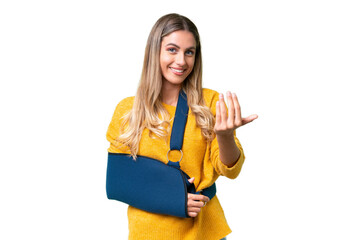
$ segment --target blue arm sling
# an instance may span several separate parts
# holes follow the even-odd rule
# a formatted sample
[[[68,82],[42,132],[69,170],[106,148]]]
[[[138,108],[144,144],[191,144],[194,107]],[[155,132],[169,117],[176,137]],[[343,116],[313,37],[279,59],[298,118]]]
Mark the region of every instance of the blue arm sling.
[[[188,179],[190,178],[185,172],[181,170],[179,162],[173,162],[169,160],[167,164],[155,159],[138,155],[136,161],[128,154],[108,153],[108,160],[106,182],[106,192],[109,199],[117,200],[146,211],[154,213],[170,215],[184,218],[189,217],[187,213],[187,197],[188,193],[207,195],[211,199],[216,195],[216,187],[215,183],[211,186],[199,192],[196,192],[194,184],[189,183]],[[187,103],[187,97],[184,91],[180,91],[170,140],[170,149],[168,153],[173,150],[177,150],[181,152],[189,107]]]

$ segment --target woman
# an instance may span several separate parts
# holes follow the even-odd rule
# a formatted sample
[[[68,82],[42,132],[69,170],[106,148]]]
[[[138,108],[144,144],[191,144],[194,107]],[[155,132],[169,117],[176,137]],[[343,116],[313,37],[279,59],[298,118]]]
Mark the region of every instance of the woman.
[[[146,47],[142,73],[140,83],[135,97],[126,98],[118,104],[107,132],[107,138],[110,143],[109,152],[118,153],[129,153],[135,158],[139,155],[155,158],[167,163],[166,155],[169,148],[169,140],[179,93],[182,88],[187,95],[189,108],[189,112],[185,130],[183,148],[183,156],[180,168],[192,177],[190,181],[194,183],[197,191],[211,186],[220,175],[235,179],[239,173],[245,157],[241,146],[234,133],[235,129],[256,119],[257,114],[242,119],[238,100],[235,94],[227,93],[228,113],[224,100],[225,96],[212,90],[202,88],[202,64],[200,38],[196,26],[186,17],[176,14],[169,14],[160,18],[155,24],[150,33]],[[129,239],[184,240],[218,240],[223,238],[231,232],[220,204],[216,196],[210,200],[207,196],[188,194],[188,214],[192,218],[180,218],[166,215],[154,214],[129,206],[128,210],[129,232]]]

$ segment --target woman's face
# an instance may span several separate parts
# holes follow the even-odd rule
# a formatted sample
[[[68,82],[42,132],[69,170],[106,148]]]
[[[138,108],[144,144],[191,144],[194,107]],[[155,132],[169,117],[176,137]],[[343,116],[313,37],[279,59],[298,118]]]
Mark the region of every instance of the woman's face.
[[[195,38],[191,32],[182,30],[178,30],[166,36],[162,39],[160,53],[160,63],[163,79],[163,84],[180,85],[192,71],[195,62],[196,44]]]

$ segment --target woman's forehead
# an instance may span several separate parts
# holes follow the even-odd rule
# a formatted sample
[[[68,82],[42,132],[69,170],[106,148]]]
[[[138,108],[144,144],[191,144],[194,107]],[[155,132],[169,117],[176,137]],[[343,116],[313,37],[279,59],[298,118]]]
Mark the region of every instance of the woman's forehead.
[[[176,45],[178,47],[185,48],[189,48],[196,47],[196,41],[192,33],[188,31],[184,30],[179,30],[169,34],[162,38],[162,45],[164,46],[170,44]]]

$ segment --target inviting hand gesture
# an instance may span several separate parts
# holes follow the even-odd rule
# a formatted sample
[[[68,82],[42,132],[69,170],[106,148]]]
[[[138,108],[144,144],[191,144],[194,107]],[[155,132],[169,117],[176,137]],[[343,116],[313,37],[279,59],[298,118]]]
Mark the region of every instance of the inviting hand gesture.
[[[227,92],[228,112],[227,114],[226,107],[223,94],[219,94],[219,100],[216,105],[216,122],[214,128],[214,130],[217,136],[221,136],[232,135],[234,130],[239,127],[251,122],[258,117],[256,114],[251,115],[245,118],[242,118],[240,105],[237,97],[235,93]]]
[[[234,130],[239,127],[251,122],[258,117],[256,114],[251,115],[242,119],[240,106],[236,94],[228,92],[227,91],[228,110],[227,114],[223,93],[219,95],[219,100],[216,105],[216,122],[214,127],[214,131],[216,135],[219,147],[219,153],[220,159],[223,163],[229,167],[232,167],[237,161],[241,153],[234,140]]]

